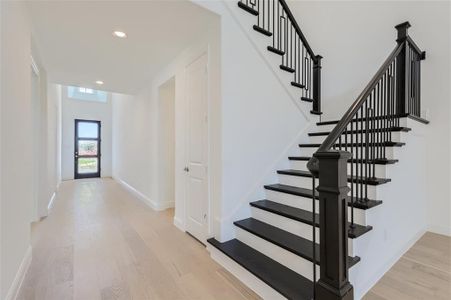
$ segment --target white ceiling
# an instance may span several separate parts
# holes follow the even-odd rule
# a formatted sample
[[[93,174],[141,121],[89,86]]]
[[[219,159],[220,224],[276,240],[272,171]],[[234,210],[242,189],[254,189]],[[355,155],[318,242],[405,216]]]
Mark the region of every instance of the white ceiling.
[[[143,88],[150,78],[184,49],[201,32],[205,32],[209,25],[217,16],[187,0],[171,1],[77,1],[69,2],[61,1],[32,1],[29,5],[33,28],[33,33],[40,57],[47,71],[50,80],[61,84],[94,87],[97,79],[105,82],[101,89],[111,91],[132,94]],[[113,30],[120,30],[127,33],[128,39],[119,39],[112,36]]]

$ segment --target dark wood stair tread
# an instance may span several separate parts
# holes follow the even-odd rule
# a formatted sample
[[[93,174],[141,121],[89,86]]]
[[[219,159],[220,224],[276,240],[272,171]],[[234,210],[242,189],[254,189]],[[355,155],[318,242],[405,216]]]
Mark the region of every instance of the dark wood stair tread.
[[[411,128],[405,127],[393,127],[389,128],[383,129],[384,132],[390,131],[391,132],[407,132],[411,130]],[[328,136],[330,133],[330,131],[325,131],[323,132],[314,132],[307,134],[310,136]],[[355,130],[350,130],[344,131],[343,134],[361,134],[362,132],[361,130],[357,130],[353,129]],[[381,132],[381,130],[379,129],[371,129],[367,132],[371,133],[376,132]],[[366,132],[366,131],[364,128],[363,131],[364,135]]]
[[[269,31],[263,28],[258,26],[259,25],[255,25],[254,24],[253,29],[256,31],[265,35],[269,37],[272,36],[272,33]]]
[[[313,296],[313,282],[299,274],[277,262],[251,247],[235,239],[222,243],[212,238],[207,240],[209,243],[234,261],[288,299],[311,300]]]
[[[307,198],[312,198],[312,190],[310,189],[302,188],[288,185],[280,184],[273,184],[271,185],[265,185],[264,188],[268,190],[284,193]],[[373,200],[369,199],[365,200],[358,198],[352,203],[348,201],[348,206],[353,206],[353,207],[365,210],[379,205],[383,202],[379,200]],[[318,193],[316,193],[314,198],[318,199]]]
[[[314,100],[310,98],[306,97],[301,97],[301,100],[304,101],[309,102],[313,102]]]
[[[288,251],[305,259],[313,262],[313,242],[296,235],[260,221],[253,218],[248,218],[243,220],[234,222],[236,226],[253,234]],[[354,266],[361,259],[356,256],[354,257],[349,257],[348,260],[349,267]],[[318,244],[316,247],[316,263],[320,265],[320,248]]]
[[[309,112],[315,115],[321,115],[324,113],[317,111],[312,110]]]
[[[396,147],[400,147],[405,145],[406,144],[402,142],[398,142],[388,141],[387,142],[377,143],[368,143],[369,146],[377,146]],[[345,147],[357,147],[366,146],[366,143],[342,143],[341,145],[342,149]],[[321,146],[321,144],[313,143],[310,143],[306,144],[299,144],[299,147],[304,148],[302,147],[311,148],[317,148]],[[336,144],[336,147],[338,147],[338,144]]]
[[[313,223],[313,217],[312,212],[305,210],[282,204],[273,201],[267,200],[258,200],[260,201],[251,202],[250,205],[257,208],[291,219],[297,221],[310,225],[314,224]],[[354,224],[354,226],[349,228],[348,235],[349,238],[356,238],[362,235],[371,230],[372,230],[372,226],[363,226],[358,224]],[[316,214],[315,225],[317,227],[319,227],[319,216],[320,215]]]
[[[303,84],[293,81],[291,83],[292,86],[297,87],[303,89],[305,88],[305,84],[304,86]]]
[[[248,6],[241,2],[238,2],[238,7],[239,7],[248,12],[252,14],[253,15],[257,16],[259,14],[258,11]]]
[[[285,53],[285,52],[276,48],[272,46],[268,46],[267,49],[269,51],[279,55],[284,55]]]
[[[396,117],[390,116],[386,115],[388,116],[380,116],[374,117],[370,117],[367,119],[371,121],[373,120],[377,121],[378,120],[391,120],[395,121]],[[319,126],[330,125],[337,124],[341,121],[339,120],[328,120],[330,121],[325,121],[317,122],[316,124]],[[352,119],[353,124],[354,123],[357,122],[361,122],[361,121],[365,122],[367,118],[363,117],[364,118],[356,118]],[[399,116],[402,117],[404,116]]]
[[[402,118],[406,117],[428,125],[429,121],[424,119],[420,117],[409,114],[404,114],[402,115],[394,116],[397,117]],[[325,125],[338,124],[339,120],[331,120],[329,121],[325,121],[317,122],[317,125],[320,126]],[[393,116],[381,116],[373,118],[368,118],[371,120],[384,120],[388,119],[393,120]],[[352,121],[355,122],[365,120],[365,118],[361,118],[357,119],[353,119]]]
[[[400,161],[396,159],[389,159],[385,158],[383,159],[376,159],[375,158],[374,163],[380,165],[394,164]],[[289,160],[298,161],[308,161],[312,158],[309,156],[291,156],[290,158],[289,156]],[[366,163],[366,162],[371,163],[373,162],[373,160],[359,159],[350,159],[349,158],[348,163],[354,162],[353,163],[361,162]]]
[[[378,185],[386,183],[391,182],[391,179],[383,178],[368,178],[356,177],[352,178],[348,175],[348,182],[361,183],[366,183],[369,185]],[[311,178],[314,176],[310,173],[312,172],[307,171],[291,169],[286,169],[288,170],[278,170],[277,173],[283,175],[288,175],[302,177],[307,177]]]
[[[294,73],[295,71],[296,70],[292,68],[284,65],[282,63],[280,66],[280,69],[286,71],[290,73]]]

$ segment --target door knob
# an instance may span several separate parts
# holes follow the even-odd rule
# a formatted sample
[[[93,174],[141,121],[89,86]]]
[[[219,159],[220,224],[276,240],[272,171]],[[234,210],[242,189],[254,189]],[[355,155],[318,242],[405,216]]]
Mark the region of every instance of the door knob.
[[[184,170],[185,172],[189,172],[189,168],[187,167],[185,167]]]

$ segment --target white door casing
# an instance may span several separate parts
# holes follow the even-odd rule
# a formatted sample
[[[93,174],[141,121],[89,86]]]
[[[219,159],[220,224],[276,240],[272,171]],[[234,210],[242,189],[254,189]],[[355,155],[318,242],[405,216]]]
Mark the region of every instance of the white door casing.
[[[187,109],[186,138],[186,153],[187,157],[186,172],[186,231],[202,242],[205,242],[208,228],[208,200],[209,196],[208,189],[208,121],[207,117],[208,113],[208,60],[207,51],[190,63],[185,69],[186,81],[186,105]]]

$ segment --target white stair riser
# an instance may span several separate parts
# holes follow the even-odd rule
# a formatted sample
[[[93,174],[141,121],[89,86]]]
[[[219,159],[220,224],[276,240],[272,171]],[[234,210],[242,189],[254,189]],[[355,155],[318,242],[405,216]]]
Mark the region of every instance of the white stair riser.
[[[309,240],[314,240],[312,239],[313,233],[312,226],[298,221],[263,210],[255,207],[251,207],[252,216],[253,218],[261,221],[291,233],[302,237]],[[348,253],[350,256],[354,256],[353,245],[353,239],[348,238]],[[317,227],[315,228],[316,236],[316,243],[320,244],[319,243],[319,228]]]
[[[375,177],[380,178],[387,178],[388,171],[386,170],[391,166],[389,165],[384,165],[376,164],[374,165],[375,169]],[[307,166],[307,161],[290,160],[290,167],[293,169],[297,170],[308,171]],[[351,168],[352,164],[348,162],[348,174],[351,174]],[[356,166],[359,164],[354,164],[354,174],[356,174]],[[372,166],[368,169],[372,171]],[[364,169],[365,171],[365,166]]]
[[[335,128],[337,124],[332,124],[328,125],[324,125],[316,126],[317,130],[314,132],[330,132]]]
[[[300,147],[300,150],[301,156],[307,156],[311,157],[316,152],[318,148],[316,147]],[[395,149],[401,147],[385,147],[385,158],[390,159],[395,159],[396,155],[395,154],[397,150]],[[357,153],[357,151],[361,152],[360,148],[355,148],[357,147],[349,148],[348,146],[348,152]]]
[[[309,240],[312,240],[313,230],[311,225],[282,216],[254,207],[251,207],[252,217],[266,223],[286,231],[302,237]],[[320,229],[316,228],[316,242],[319,243],[319,230]]]
[[[266,199],[282,204],[295,207],[309,211],[312,211],[312,199],[280,192],[268,190],[266,190]],[[355,223],[363,225],[367,225],[366,220],[366,211],[361,209],[356,208],[354,211],[354,219]],[[352,219],[351,218],[350,206],[348,209],[348,220]],[[316,199],[316,211],[318,212],[319,205],[319,201]]]
[[[236,228],[236,238],[242,242],[255,249],[267,256],[308,279],[313,281],[313,266],[312,262],[297,255],[259,237],[249,232],[238,227],[234,227]],[[317,275],[319,275],[319,266],[316,266],[317,271]]]
[[[405,140],[405,133],[403,132],[393,132],[386,134],[385,132],[383,136],[381,136],[377,135],[373,136],[370,135],[368,141],[372,143],[373,139],[377,142],[379,140],[387,140],[395,142],[404,142]],[[317,143],[321,144],[326,138],[326,134],[321,136],[309,136],[309,141],[312,143]],[[360,134],[353,134],[352,137],[352,142],[355,142],[366,141],[366,138]],[[347,134],[348,143],[351,143],[351,134]],[[342,143],[346,142],[345,136],[342,136]]]
[[[306,177],[288,175],[278,174],[279,179],[279,183],[298,187],[311,189],[312,187],[312,178]],[[377,192],[378,186],[374,186],[368,185],[367,188],[367,195],[365,191],[365,195],[370,199],[377,199]],[[362,186],[354,183],[352,188],[357,189],[358,187],[359,191],[361,187]],[[351,182],[347,185],[351,188]]]
[[[294,160],[290,160],[290,168],[292,169],[305,171],[309,171],[307,167],[307,165],[308,161]]]

